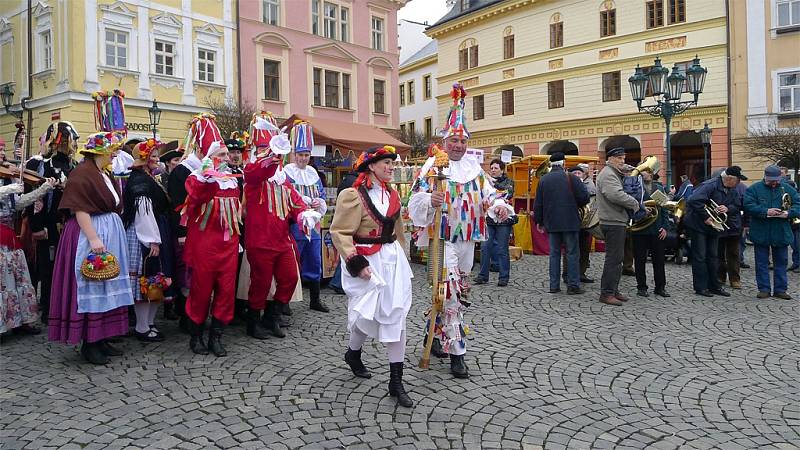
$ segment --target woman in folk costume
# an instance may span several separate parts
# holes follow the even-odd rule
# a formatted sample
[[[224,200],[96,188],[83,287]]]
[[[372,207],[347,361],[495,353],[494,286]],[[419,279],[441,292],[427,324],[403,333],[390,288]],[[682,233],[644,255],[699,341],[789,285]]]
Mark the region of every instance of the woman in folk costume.
[[[327,205],[324,199],[324,188],[317,170],[309,164],[314,143],[313,138],[313,130],[310,124],[300,121],[291,129],[291,141],[294,152],[294,162],[287,165],[285,169],[289,181],[300,194],[307,207],[317,209],[323,216],[327,210]],[[320,284],[322,273],[322,242],[320,232],[316,229],[311,231],[310,241],[297,224],[291,224],[291,232],[297,246],[300,260],[301,279],[309,286],[310,296],[310,309],[326,313],[330,310],[320,301]]]
[[[221,341],[223,329],[233,318],[235,287],[239,242],[240,194],[237,179],[231,175],[228,167],[229,155],[212,115],[202,113],[192,120],[185,144],[187,151],[193,146],[198,157],[202,158],[200,167],[193,171],[186,181],[187,198],[183,208],[181,221],[187,228],[187,235],[183,258],[192,273],[186,307],[191,336],[190,347],[195,354],[206,354],[210,351],[219,357],[228,355]],[[210,309],[212,318],[207,347],[203,338],[204,325]]]
[[[38,188],[27,194],[23,194],[24,186],[19,180],[0,178],[0,335],[13,330],[28,334],[38,334],[42,331],[35,325],[39,318],[39,311],[36,292],[31,280],[25,255],[16,233],[16,220],[18,213],[52,190],[56,183],[55,179],[49,178]],[[5,161],[5,152],[0,152],[0,162]]]
[[[404,407],[412,407],[412,401],[405,391],[402,381],[406,339],[406,318],[411,305],[411,279],[413,275],[404,250],[403,222],[400,214],[401,204],[397,191],[391,188],[393,161],[397,156],[393,147],[386,146],[372,148],[361,154],[356,164],[357,170],[360,174],[353,186],[342,191],[337,200],[336,209],[330,230],[333,242],[341,257],[345,269],[342,273],[342,286],[348,297],[348,330],[350,334],[345,360],[356,377],[371,378],[361,359],[361,349],[368,336],[386,344],[390,367],[389,393]]]
[[[290,221],[298,224],[308,235],[308,230],[315,228],[321,217],[320,211],[308,208],[302,198],[292,186],[282,168],[282,157],[292,149],[288,137],[278,129],[272,116],[266,112],[254,116],[251,135],[255,161],[245,165],[245,202],[247,206],[245,225],[248,230],[260,230],[247,233],[245,244],[247,257],[251,270],[251,279],[248,294],[248,313],[247,334],[257,339],[266,339],[269,333],[277,337],[286,337],[280,325],[282,308],[290,301],[298,281],[297,262],[289,229]],[[276,284],[273,301],[267,302],[267,298],[273,278]]]
[[[133,304],[130,284],[125,231],[120,215],[122,204],[121,193],[109,174],[112,159],[119,146],[118,134],[102,132],[90,136],[82,151],[84,159],[70,174],[59,207],[70,214],[59,243],[53,277],[53,298],[48,325],[49,340],[71,344],[83,343],[81,351],[86,360],[94,364],[106,364],[109,356],[118,356],[122,352],[110,346],[106,339],[127,334],[128,328],[127,306]],[[112,261],[110,254],[119,266],[119,275],[103,281],[92,279],[82,274],[82,265],[87,261],[99,261],[97,267],[102,268]]]
[[[456,378],[469,378],[468,369],[464,361],[466,350],[465,334],[468,330],[464,323],[463,315],[468,304],[467,297],[469,289],[468,278],[473,266],[475,243],[484,241],[487,235],[486,218],[487,214],[500,223],[513,214],[513,208],[501,198],[496,198],[496,191],[491,182],[492,178],[483,171],[480,160],[471,155],[465,155],[469,136],[464,115],[465,90],[459,84],[455,84],[451,93],[454,103],[450,110],[443,133],[443,142],[448,161],[446,191],[433,192],[426,178],[436,159],[433,154],[424,164],[412,189],[413,193],[409,201],[409,215],[415,226],[429,228],[429,233],[420,233],[418,245],[422,247],[427,246],[436,207],[442,209],[442,237],[445,241],[445,263],[448,268],[450,280],[443,313],[438,314],[433,355],[441,357],[450,354],[451,372]]]
[[[155,172],[159,167],[159,152],[163,147],[163,143],[151,138],[134,146],[132,153],[134,160],[124,192],[123,223],[127,230],[127,237],[130,277],[136,317],[135,335],[140,341],[147,342],[163,341],[163,335],[155,326],[155,316],[162,299],[148,297],[145,284],[145,295],[142,291],[141,276],[155,277],[160,273],[163,277],[159,284],[171,283],[174,265],[174,238],[169,223],[170,203],[164,187],[157,181]],[[170,286],[162,286],[164,296],[163,301],[170,304],[174,298]]]

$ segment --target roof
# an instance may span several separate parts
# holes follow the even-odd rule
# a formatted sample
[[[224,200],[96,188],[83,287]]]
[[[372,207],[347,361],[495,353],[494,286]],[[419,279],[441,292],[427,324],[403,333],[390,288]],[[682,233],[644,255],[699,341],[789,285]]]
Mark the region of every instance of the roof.
[[[506,0],[470,0],[468,9],[461,11],[460,2],[456,2],[451,10],[429,28],[435,27],[462,16],[484,8],[501,2]]]
[[[343,150],[358,152],[364,151],[372,147],[380,145],[390,145],[396,148],[400,154],[410,150],[410,146],[398,140],[379,127],[320,118],[308,117],[294,114],[281,125],[281,127],[291,125],[296,120],[308,121],[312,126],[315,144],[322,145],[332,145]]]
[[[437,40],[433,40],[430,42],[421,49],[412,55],[404,61],[400,63],[401,68],[404,66],[412,64],[415,62],[436,54],[438,50]]]

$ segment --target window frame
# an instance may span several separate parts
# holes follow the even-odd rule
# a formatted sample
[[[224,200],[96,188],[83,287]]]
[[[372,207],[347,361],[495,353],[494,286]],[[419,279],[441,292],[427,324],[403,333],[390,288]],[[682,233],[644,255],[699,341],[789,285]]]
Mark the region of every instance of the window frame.
[[[339,30],[339,5],[328,1],[323,1],[322,6],[322,37],[334,40],[340,40],[337,38]],[[331,18],[328,14],[328,8],[329,6],[333,8],[333,15]],[[329,24],[332,31],[332,35],[329,35]]]
[[[503,37],[503,60],[512,59],[515,57],[515,38],[514,34],[510,34]]]
[[[616,8],[612,8],[600,12],[600,37],[602,38],[614,36],[616,35]]]
[[[479,47],[477,44],[469,47],[469,68],[471,69],[479,66]]]
[[[550,25],[550,49],[559,48],[563,47],[563,20],[558,22],[552,23]]]
[[[621,101],[621,71],[614,71],[612,72],[608,72],[602,73],[601,80],[602,78],[602,101],[605,102]]]
[[[153,72],[155,75],[171,77],[177,77],[177,69],[176,46],[175,42],[159,39],[155,39],[153,45],[154,56],[153,65]],[[161,64],[163,67],[163,72],[158,72],[158,57],[160,56],[164,59]],[[172,59],[172,64],[167,66],[166,62],[167,57]],[[166,46],[172,46],[172,52],[166,52]],[[173,73],[166,73],[166,67],[171,67]],[[161,51],[157,50],[160,43],[163,46]]]
[[[652,29],[664,26],[665,25],[664,0],[647,0],[645,7],[645,25],[647,29]],[[660,21],[659,18],[659,12],[660,14]]]
[[[665,20],[669,25],[680,23],[686,23],[686,0],[667,0],[667,5],[668,11],[666,15]],[[676,16],[675,20],[672,19]]]
[[[371,34],[370,32],[371,40],[371,47],[373,50],[384,51],[385,47],[384,43],[385,29],[385,22],[384,18],[371,14]],[[376,28],[376,23],[380,26]]]
[[[548,82],[548,109],[554,109],[563,108],[565,103],[564,94],[564,80],[556,80]]]
[[[415,80],[408,80],[407,83],[408,88],[408,92],[407,105],[411,105],[415,104]]]
[[[514,99],[514,89],[509,89],[501,91],[501,115],[506,116],[515,115],[514,108],[515,110]]]
[[[377,78],[373,78],[373,114],[386,114],[386,80],[381,79]],[[381,86],[381,90],[380,97],[381,97],[380,104],[381,108],[378,108],[378,93],[377,87],[379,84]]]
[[[340,5],[339,10],[339,20],[340,42],[349,42],[350,29],[349,25],[350,25],[351,18],[349,12],[349,8]]]
[[[423,97],[426,101],[432,98],[432,74],[427,74],[422,76],[423,84]]]
[[[399,85],[399,103],[401,107],[405,106],[406,104],[406,99],[405,101],[406,95],[406,83],[404,82]]]
[[[469,69],[469,48],[459,49],[459,70],[464,71]]]
[[[104,47],[105,51],[104,58],[105,66],[110,68],[125,69],[129,69],[130,51],[130,42],[131,32],[114,28],[105,27],[104,31]],[[120,59],[118,51],[121,47],[125,49],[125,65],[118,65]],[[112,64],[109,64],[108,55],[109,47],[116,49],[113,56],[114,60]],[[121,34],[125,36],[125,44],[120,45],[118,38]],[[113,33],[115,37],[113,41],[108,41],[108,33]]]
[[[777,114],[795,114],[800,113],[800,70],[791,70],[787,71],[774,73],[776,77],[775,81],[777,101],[776,106]],[[787,90],[789,91],[790,110],[783,111],[781,107],[782,91]],[[782,76],[796,76],[796,84],[786,85],[782,85]],[[794,104],[798,104],[798,108],[795,108]]]
[[[320,23],[320,10],[321,4],[319,3],[323,0],[311,0],[311,34],[319,36],[322,36],[321,32]]]
[[[409,134],[409,136],[414,137],[415,137],[416,133],[416,125],[414,120],[407,122],[407,130]]]
[[[776,32],[800,28],[800,13],[794,18],[795,22],[793,24],[792,4],[800,1],[800,0],[776,0],[774,4],[775,12],[775,28]],[[788,23],[784,25],[781,25],[781,5],[787,5]]]
[[[430,140],[433,135],[432,117],[425,117],[424,120],[424,128],[423,133],[426,140]]]
[[[485,117],[485,99],[483,94],[479,95],[473,96],[473,120],[477,121],[478,120],[483,120]]]
[[[53,69],[53,52],[52,29],[46,29],[46,30],[38,32],[39,50],[40,57],[38,59],[39,72],[45,71]]]
[[[340,102],[341,76],[341,72],[333,70],[324,69],[323,79],[324,95],[324,107],[331,108],[340,109]],[[329,74],[334,75],[335,84],[329,83]],[[332,91],[328,88],[335,87]]]
[[[219,84],[217,75],[218,73],[216,69],[217,65],[217,50],[210,49],[205,47],[198,47],[196,55],[197,57],[197,62],[196,71],[197,81],[202,82],[215,84]],[[200,58],[200,52],[205,52],[206,58]],[[201,72],[200,65],[205,64],[205,70]],[[201,78],[201,73],[205,73],[205,79]],[[213,59],[208,59],[208,55],[212,55]],[[212,76],[210,80],[208,76],[210,72]],[[209,72],[209,61],[211,69]]]
[[[341,96],[342,104],[341,109],[347,110],[351,110],[351,103],[350,98],[352,86],[351,85],[351,78],[352,80],[351,73],[341,72]]]
[[[276,26],[280,26],[280,0],[262,0],[262,22],[266,24]],[[273,18],[272,16],[273,7],[275,16]],[[270,21],[267,20],[268,13],[270,16]],[[271,22],[274,20],[274,23]]]
[[[265,58],[263,59],[264,71],[264,100],[273,101],[280,101],[280,81],[281,61]],[[268,79],[273,80],[275,89],[275,96],[270,98],[270,89],[268,89]],[[267,63],[274,63],[276,68],[275,74],[273,75],[267,73]]]
[[[323,69],[318,67],[312,67],[312,105],[320,107],[322,106],[323,93],[322,82],[322,73]]]
[[[405,123],[400,123],[399,126],[401,136],[405,136],[407,131]]]

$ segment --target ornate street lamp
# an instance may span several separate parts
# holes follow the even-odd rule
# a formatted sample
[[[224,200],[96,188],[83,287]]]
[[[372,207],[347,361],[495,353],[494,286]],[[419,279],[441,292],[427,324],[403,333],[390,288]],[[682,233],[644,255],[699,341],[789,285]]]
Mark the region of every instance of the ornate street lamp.
[[[10,114],[15,117],[19,120],[22,120],[23,112],[21,111],[11,111],[10,107],[13,103],[14,92],[10,86],[11,85],[6,84],[0,92],[0,96],[2,100],[2,104],[7,114]]]
[[[673,66],[672,74],[666,67],[662,66],[660,58],[656,57],[653,67],[646,72],[638,66],[629,80],[632,95],[632,99],[636,102],[638,110],[664,119],[666,127],[665,147],[666,167],[666,186],[668,190],[673,185],[672,174],[671,145],[670,127],[672,118],[684,112],[692,106],[697,106],[699,95],[702,93],[707,72],[706,68],[700,66],[700,59],[696,56],[687,70],[685,75],[681,73],[677,65]],[[649,86],[655,105],[641,105],[645,98]],[[685,86],[694,99],[686,102],[680,100]]]
[[[699,132],[704,149],[704,167],[703,165],[704,180],[708,179],[708,159],[710,152],[712,129],[709,128],[707,122],[705,122],[703,130],[702,128]]]
[[[153,138],[156,139],[157,127],[160,122],[161,110],[158,106],[156,101],[154,98],[152,106],[148,109],[150,121],[151,128],[153,133]]]

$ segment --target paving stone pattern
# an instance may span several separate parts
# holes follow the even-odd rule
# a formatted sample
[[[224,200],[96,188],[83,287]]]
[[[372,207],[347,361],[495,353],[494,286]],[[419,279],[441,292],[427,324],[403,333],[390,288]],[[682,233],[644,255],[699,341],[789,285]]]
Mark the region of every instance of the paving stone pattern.
[[[179,333],[174,322],[159,323],[169,340],[159,344],[143,344],[129,337],[119,345],[126,353],[102,368],[84,364],[76,348],[49,344],[44,336],[9,338],[0,348],[0,448],[119,449],[123,448],[366,449],[388,448],[657,449],[800,449],[800,315],[797,301],[756,300],[752,269],[743,271],[745,289],[728,298],[703,299],[690,295],[691,273],[687,266],[667,265],[671,299],[634,297],[634,278],[624,276],[623,289],[633,300],[621,308],[597,303],[602,255],[593,255],[590,275],[598,279],[583,296],[547,294],[547,258],[530,256],[513,263],[511,285],[498,289],[494,273],[491,284],[475,287],[469,316],[472,332],[467,359],[472,378],[455,382],[449,375],[447,361],[433,360],[429,371],[417,370],[424,312],[429,298],[421,266],[415,266],[414,306],[409,317],[409,336],[405,383],[415,402],[414,409],[399,408],[387,393],[388,367],[381,344],[367,344],[363,359],[374,375],[370,380],[354,378],[342,360],[345,347],[346,298],[322,290],[333,313],[325,316],[294,303],[294,321],[287,338],[258,341],[245,337],[242,326],[228,329],[224,338],[230,355],[224,358],[193,355],[188,348],[188,337]],[[799,295],[797,274],[790,274],[791,291]]]

